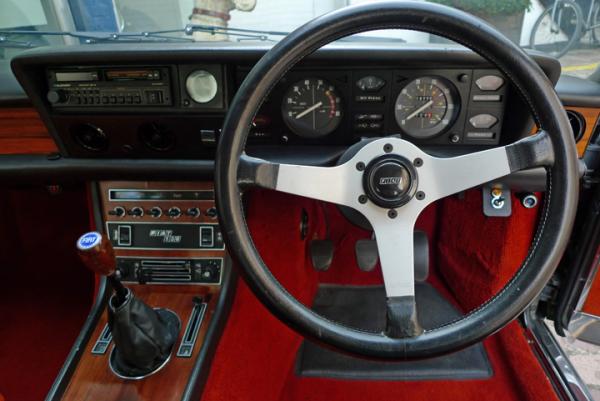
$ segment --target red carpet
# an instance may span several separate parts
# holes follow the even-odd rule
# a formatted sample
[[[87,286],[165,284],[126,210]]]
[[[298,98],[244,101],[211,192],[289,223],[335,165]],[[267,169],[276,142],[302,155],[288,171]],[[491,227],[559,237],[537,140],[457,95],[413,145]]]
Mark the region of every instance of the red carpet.
[[[341,380],[297,377],[294,372],[294,360],[302,338],[277,320],[258,302],[245,284],[240,283],[231,314],[218,348],[202,400],[207,401],[255,400],[260,401],[310,400],[315,401],[378,401],[393,400],[430,401],[453,400],[493,401],[504,400],[547,401],[558,400],[544,372],[535,358],[518,323],[513,323],[484,342],[495,374],[487,380],[398,382]],[[258,248],[280,282],[304,303],[309,305],[314,295],[318,281],[351,284],[373,284],[381,282],[380,270],[364,274],[355,266],[353,245],[356,238],[365,238],[369,234],[346,223],[332,206],[321,208],[317,202],[274,193],[259,192],[252,195],[248,213],[248,221]],[[466,308],[498,286],[518,264],[513,261],[527,246],[535,213],[522,220],[522,211],[515,210],[515,219],[486,221],[486,228],[493,231],[481,252],[467,253],[467,246],[479,240],[466,236],[483,234],[478,230],[460,231],[466,226],[481,224],[481,192],[469,192],[465,201],[453,199],[451,204],[432,205],[416,225],[430,234],[433,264],[448,270],[441,274],[432,269],[431,282],[450,298],[454,294],[458,304]],[[307,261],[306,242],[299,240],[298,223],[302,207],[308,212],[311,228],[309,238],[324,235],[323,213],[328,213],[332,225],[331,236],[338,248],[329,272],[317,274]],[[485,255],[482,262],[490,284],[468,296],[463,291],[467,288],[451,281],[460,279],[459,266],[463,268],[466,276],[475,277],[478,255]],[[453,219],[447,220],[448,211],[456,213]],[[448,257],[454,262],[442,264],[441,260]],[[433,231],[438,219],[438,232]],[[459,220],[464,224],[452,227]]]
[[[0,259],[0,391],[8,401],[38,401],[44,399],[78,334],[91,306],[95,278],[80,263],[75,253],[75,241],[81,233],[90,230],[85,193],[82,187],[78,190],[67,190],[58,196],[51,196],[41,190],[0,191],[0,242],[2,248]]]

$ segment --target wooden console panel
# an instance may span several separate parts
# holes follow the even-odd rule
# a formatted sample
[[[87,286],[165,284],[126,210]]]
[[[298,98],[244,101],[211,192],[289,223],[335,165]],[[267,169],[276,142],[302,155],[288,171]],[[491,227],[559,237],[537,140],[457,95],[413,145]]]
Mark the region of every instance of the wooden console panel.
[[[142,380],[124,380],[113,374],[108,363],[109,356],[113,346],[112,341],[105,355],[96,355],[91,352],[107,321],[107,311],[104,311],[88,342],[63,395],[62,400],[76,400],[131,401],[148,400],[173,401],[180,400],[184,392],[192,370],[204,341],[209,324],[215,313],[221,287],[215,284],[126,284],[136,296],[151,306],[170,309],[179,316],[182,326],[178,340],[175,344],[170,361],[158,372]],[[100,207],[104,226],[107,221],[134,221],[130,215],[121,218],[108,213],[117,205],[129,209],[135,205],[147,209],[159,204],[163,210],[175,205],[183,210],[192,207],[197,207],[203,212],[199,217],[181,216],[175,220],[163,215],[159,219],[146,215],[135,219],[140,222],[201,223],[216,223],[216,219],[206,215],[206,210],[214,206],[214,200],[190,201],[109,201],[108,189],[192,190],[213,190],[212,182],[189,183],[185,182],[101,182],[99,186],[101,203]],[[193,307],[192,299],[197,296],[208,303],[192,354],[189,358],[177,357],[176,354]],[[164,250],[150,249],[140,250],[115,248],[116,257],[133,256],[143,258],[203,258],[207,257],[226,258],[226,252],[222,250]]]
[[[0,109],[0,154],[46,154],[58,151],[57,145],[50,135],[36,110],[28,107],[18,107],[13,108],[4,108]]]

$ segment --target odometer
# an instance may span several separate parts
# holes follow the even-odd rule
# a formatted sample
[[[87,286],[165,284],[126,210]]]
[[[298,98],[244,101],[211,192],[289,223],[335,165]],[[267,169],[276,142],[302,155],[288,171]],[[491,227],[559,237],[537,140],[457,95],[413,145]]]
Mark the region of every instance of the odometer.
[[[313,138],[324,136],[334,131],[340,124],[342,117],[341,102],[340,98],[336,92],[335,87],[322,79],[316,78],[307,78],[293,84],[287,91],[283,99],[282,110],[283,119],[288,127],[299,136]]]
[[[421,139],[431,138],[446,131],[454,121],[458,113],[458,97],[454,88],[451,83],[441,77],[421,77],[411,81],[404,86],[397,98],[395,105],[395,118],[401,130],[410,136]]]

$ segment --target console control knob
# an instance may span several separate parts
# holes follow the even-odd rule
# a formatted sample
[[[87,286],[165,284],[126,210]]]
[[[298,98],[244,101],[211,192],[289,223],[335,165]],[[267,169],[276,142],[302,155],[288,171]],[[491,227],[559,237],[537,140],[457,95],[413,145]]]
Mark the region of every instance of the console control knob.
[[[168,209],[167,214],[170,218],[176,219],[180,217],[182,213],[179,207],[172,207]]]
[[[52,104],[62,103],[67,101],[68,97],[67,93],[63,90],[52,90],[47,93],[47,100]]]
[[[217,214],[217,209],[215,207],[211,207],[206,210],[206,216],[210,217],[211,218],[216,218],[218,213]]]
[[[186,212],[186,215],[196,218],[200,216],[200,212],[199,208],[195,207],[191,208],[188,208]]]
[[[162,214],[162,210],[160,207],[154,206],[156,207],[152,207],[148,212],[149,215],[154,218],[159,218]]]
[[[119,217],[124,217],[126,213],[126,211],[123,207],[119,206],[116,207],[108,212],[109,215]]]
[[[144,215],[144,211],[141,207],[137,207],[137,206],[131,209],[128,214],[136,218],[142,217]]]

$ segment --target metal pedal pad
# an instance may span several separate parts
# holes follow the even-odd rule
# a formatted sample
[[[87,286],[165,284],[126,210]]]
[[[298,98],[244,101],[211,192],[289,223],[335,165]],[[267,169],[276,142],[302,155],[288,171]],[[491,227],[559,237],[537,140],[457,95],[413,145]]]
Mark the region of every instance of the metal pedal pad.
[[[355,247],[355,253],[358,266],[360,270],[367,272],[372,271],[376,265],[378,260],[378,255],[377,244],[375,240],[369,239],[361,239],[356,242]]]
[[[322,240],[312,240],[309,245],[309,250],[313,267],[319,271],[324,271],[328,270],[331,265],[333,257],[334,251],[334,246],[333,241],[328,239]]]

